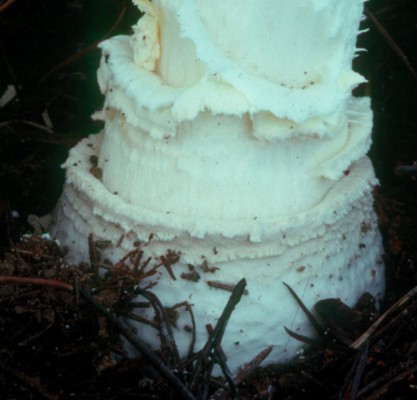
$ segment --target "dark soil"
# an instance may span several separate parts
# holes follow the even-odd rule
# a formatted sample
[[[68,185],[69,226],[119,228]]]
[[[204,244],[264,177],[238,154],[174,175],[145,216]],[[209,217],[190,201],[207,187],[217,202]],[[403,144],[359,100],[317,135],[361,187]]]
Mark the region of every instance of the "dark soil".
[[[375,205],[384,239],[387,286],[386,296],[379,314],[363,304],[355,310],[348,310],[331,298],[325,304],[331,311],[331,336],[319,337],[302,359],[290,365],[256,369],[236,384],[210,378],[210,374],[201,373],[193,387],[189,377],[196,373],[191,364],[183,367],[183,379],[176,368],[172,350],[166,349],[158,355],[171,370],[172,379],[155,367],[153,358],[127,359],[120,342],[120,328],[110,316],[129,313],[130,300],[135,296],[135,283],[144,271],[128,272],[121,263],[113,272],[101,277],[96,274],[94,256],[90,265],[71,267],[65,265],[62,250],[53,242],[33,236],[22,239],[22,235],[33,230],[26,222],[29,214],[44,215],[52,210],[62,190],[65,175],[60,167],[70,149],[80,138],[101,129],[101,125],[91,121],[90,115],[101,107],[103,99],[98,90],[95,75],[100,55],[95,43],[109,35],[128,32],[140,15],[128,0],[0,0],[0,97],[9,85],[14,85],[18,93],[14,100],[0,108],[0,398],[9,400],[22,399],[158,399],[181,398],[192,393],[196,398],[297,399],[411,399],[417,396],[417,267],[417,54],[417,8],[414,0],[371,0],[366,5],[371,14],[363,24],[370,31],[360,37],[360,46],[369,50],[354,61],[356,67],[369,81],[357,89],[357,95],[371,95],[374,113],[373,146],[370,153],[380,184],[375,191]],[[346,340],[346,334],[358,338],[370,326],[361,324],[365,319],[373,323],[392,306],[394,310],[385,316],[381,325],[375,325],[366,342],[356,347]],[[103,304],[110,315],[99,308]]]

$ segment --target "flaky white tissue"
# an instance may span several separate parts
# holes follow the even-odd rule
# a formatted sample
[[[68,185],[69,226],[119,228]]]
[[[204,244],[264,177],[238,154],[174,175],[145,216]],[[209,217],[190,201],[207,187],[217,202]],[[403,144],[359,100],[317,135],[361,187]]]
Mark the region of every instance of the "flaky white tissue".
[[[117,36],[100,44],[103,54],[97,79],[105,98],[103,112],[95,114],[106,122],[103,132],[86,138],[72,150],[66,164],[67,182],[56,212],[55,236],[69,247],[69,254],[76,262],[88,257],[87,237],[91,232],[96,240],[107,240],[113,245],[103,250],[103,256],[115,262],[140,243],[145,254],[156,261],[170,249],[180,254],[180,261],[172,266],[175,280],[162,268],[149,280],[157,284],[152,289],[167,308],[184,301],[191,303],[196,322],[196,351],[207,339],[206,325],[216,323],[231,293],[213,286],[212,281],[234,286],[241,278],[247,278],[248,289],[232,316],[222,343],[231,370],[235,371],[267,346],[275,346],[266,362],[283,362],[293,358],[302,345],[285,334],[284,326],[304,334],[311,334],[309,323],[282,282],[289,284],[310,308],[320,299],[337,296],[351,307],[366,290],[380,299],[385,289],[381,241],[373,208],[372,189],[377,182],[370,162],[366,155],[371,143],[372,116],[369,99],[352,97],[351,89],[365,80],[351,69],[363,6],[362,0],[244,0],[153,0],[135,0],[144,15],[135,27],[133,36]],[[181,354],[185,356],[192,340],[190,315],[181,307],[174,332]],[[159,340],[153,328],[139,325],[143,337],[156,348]],[[191,268],[194,279],[188,279]],[[152,320],[151,312],[143,313]],[[98,158],[98,165],[90,164]]]

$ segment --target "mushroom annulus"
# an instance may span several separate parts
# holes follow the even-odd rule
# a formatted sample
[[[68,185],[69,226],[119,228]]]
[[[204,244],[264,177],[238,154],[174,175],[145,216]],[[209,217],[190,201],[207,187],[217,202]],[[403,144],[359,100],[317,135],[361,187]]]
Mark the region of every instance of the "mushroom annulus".
[[[105,122],[104,131],[87,137],[72,149],[65,164],[67,180],[55,212],[54,236],[67,246],[73,262],[88,259],[87,236],[110,244],[101,253],[114,263],[140,244],[145,256],[157,260],[166,253],[180,256],[170,271],[161,267],[148,281],[165,308],[186,301],[193,308],[197,350],[207,341],[207,324],[215,324],[230,295],[228,289],[245,277],[248,287],[231,317],[221,345],[233,372],[270,345],[274,348],[265,362],[284,362],[293,359],[303,344],[289,337],[282,327],[307,335],[311,334],[310,324],[282,282],[291,287],[309,309],[320,299],[337,298],[352,307],[365,291],[380,300],[385,290],[381,240],[374,211],[372,191],[377,182],[367,152],[371,143],[372,116],[369,97],[354,97],[351,90],[366,80],[352,69],[364,0],[133,0],[143,14],[130,36],[121,35],[102,42],[98,81],[105,98],[103,110],[94,115]],[[191,340],[189,312],[179,308],[173,332],[181,355],[186,355]],[[137,323],[137,329],[150,346],[158,349],[159,339],[154,328]],[[151,309],[144,309],[143,316],[153,320]]]

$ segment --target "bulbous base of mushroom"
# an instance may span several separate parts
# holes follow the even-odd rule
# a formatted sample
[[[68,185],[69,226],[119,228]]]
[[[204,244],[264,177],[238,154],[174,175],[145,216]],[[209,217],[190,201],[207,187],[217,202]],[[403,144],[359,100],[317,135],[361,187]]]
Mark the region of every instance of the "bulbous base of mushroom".
[[[283,283],[288,283],[310,310],[319,299],[339,298],[351,307],[365,291],[380,299],[384,290],[384,276],[381,241],[373,208],[372,190],[375,180],[371,164],[366,157],[352,164],[348,174],[333,184],[321,200],[306,211],[268,221],[268,234],[255,242],[248,233],[227,236],[207,232],[200,237],[191,235],[189,230],[179,224],[175,230],[175,215],[165,215],[172,223],[164,225],[164,216],[131,204],[101,182],[100,169],[92,163],[101,153],[103,134],[93,135],[79,143],[71,152],[67,164],[67,184],[56,211],[56,222],[52,234],[70,249],[69,255],[75,261],[83,260],[88,256],[87,238],[90,233],[98,240],[108,241],[109,247],[102,250],[102,256],[116,262],[140,243],[145,258],[152,257],[151,268],[169,249],[180,254],[180,260],[172,266],[173,278],[163,266],[147,282],[155,283],[152,289],[166,308],[185,301],[192,306],[196,324],[196,337],[195,350],[201,349],[207,339],[206,324],[215,325],[231,294],[224,288],[235,285],[242,277],[247,279],[247,291],[231,316],[222,344],[230,369],[234,372],[268,346],[275,346],[266,363],[285,362],[294,358],[303,345],[286,335],[284,326],[304,335],[313,335],[308,321]],[[192,339],[190,314],[180,306],[173,330],[181,356],[186,356]],[[155,348],[159,348],[159,337],[152,327],[132,322],[138,328],[139,334]],[[137,310],[146,318],[153,319],[152,311]]]

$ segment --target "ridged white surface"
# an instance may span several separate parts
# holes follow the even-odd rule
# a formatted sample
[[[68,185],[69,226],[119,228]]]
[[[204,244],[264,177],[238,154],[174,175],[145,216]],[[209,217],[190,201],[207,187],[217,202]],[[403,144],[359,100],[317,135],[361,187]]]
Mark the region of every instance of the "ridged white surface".
[[[69,255],[76,261],[88,258],[87,237],[92,232],[95,239],[111,241],[102,254],[115,262],[141,242],[146,255],[156,261],[170,249],[181,254],[180,262],[173,266],[175,280],[162,268],[150,280],[158,283],[152,289],[167,308],[185,300],[192,304],[197,326],[196,351],[203,345],[207,337],[204,325],[216,323],[230,294],[226,291],[209,287],[208,280],[232,285],[246,277],[248,291],[233,314],[222,344],[233,372],[270,344],[275,346],[268,362],[282,362],[293,358],[301,345],[287,336],[284,326],[306,335],[312,333],[308,323],[282,282],[289,284],[310,308],[321,298],[338,297],[351,307],[366,290],[381,299],[384,288],[381,241],[372,204],[372,189],[376,182],[371,163],[365,155],[369,148],[372,117],[368,98],[354,99],[349,92],[363,79],[350,69],[363,3],[358,0],[245,1],[225,0],[155,0],[152,6],[145,0],[135,0],[145,15],[134,28],[133,37],[118,36],[101,44],[103,55],[98,73],[98,81],[105,98],[104,110],[96,115],[106,122],[102,133],[88,137],[72,149],[66,164],[67,182],[57,210],[53,232],[69,249]],[[191,338],[187,328],[191,323],[187,313],[182,309],[174,331],[182,355],[186,354]],[[157,348],[158,338],[151,328],[139,327],[142,336]],[[103,176],[97,179],[90,171],[94,157],[98,157]],[[199,275],[198,283],[185,279],[190,263]],[[209,273],[201,268],[203,261],[218,269]]]
[[[103,134],[90,136],[73,149],[67,163],[67,184],[56,213],[54,235],[70,248],[69,256],[74,261],[85,260],[88,253],[86,237],[92,232],[96,240],[110,240],[113,245],[104,250],[102,257],[117,261],[139,242],[143,242],[144,260],[150,255],[156,264],[169,248],[181,253],[180,262],[172,267],[177,279],[173,280],[163,268],[149,280],[158,284],[152,288],[166,308],[186,300],[192,305],[197,324],[196,350],[202,347],[207,338],[205,324],[215,324],[231,293],[208,286],[207,281],[211,280],[233,285],[243,278],[247,279],[248,291],[233,314],[223,341],[223,347],[229,359],[229,365],[233,372],[268,345],[275,346],[268,362],[284,362],[294,357],[301,344],[289,338],[282,328],[286,326],[300,333],[313,334],[311,327],[282,282],[289,284],[310,308],[320,299],[337,297],[352,307],[361,294],[367,291],[381,299],[384,289],[384,272],[381,258],[382,248],[375,215],[372,208],[371,186],[375,183],[370,162],[366,157],[352,166],[350,173],[338,182],[319,204],[307,211],[290,217],[281,217],[262,226],[262,219],[246,221],[251,228],[246,235],[237,235],[229,238],[218,234],[206,234],[203,239],[191,235],[195,219],[160,213],[130,204],[109,190],[89,172],[91,167],[90,156],[99,154]],[[182,357],[186,355],[192,336],[187,330],[191,323],[187,312],[181,310],[174,332]],[[138,331],[157,349],[159,340],[152,330],[141,325]],[[189,264],[194,265],[201,278],[197,283],[180,277],[190,272]],[[260,241],[251,241],[251,233],[269,228],[269,236]],[[205,259],[210,267],[220,268],[213,273],[205,273],[200,267]]]

